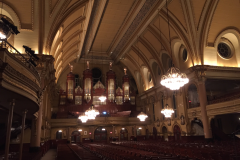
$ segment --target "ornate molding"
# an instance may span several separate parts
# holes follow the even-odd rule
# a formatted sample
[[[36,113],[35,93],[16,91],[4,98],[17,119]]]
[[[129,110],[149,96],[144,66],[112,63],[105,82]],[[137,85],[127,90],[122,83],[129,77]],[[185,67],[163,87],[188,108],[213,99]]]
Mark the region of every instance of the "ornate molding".
[[[112,55],[111,56],[114,60],[121,51],[132,35],[139,25],[144,19],[147,14],[155,3],[157,1],[155,0],[146,0],[146,1],[135,18],[132,23],[129,27],[127,31],[125,33],[123,37],[120,41],[117,46],[114,50]]]

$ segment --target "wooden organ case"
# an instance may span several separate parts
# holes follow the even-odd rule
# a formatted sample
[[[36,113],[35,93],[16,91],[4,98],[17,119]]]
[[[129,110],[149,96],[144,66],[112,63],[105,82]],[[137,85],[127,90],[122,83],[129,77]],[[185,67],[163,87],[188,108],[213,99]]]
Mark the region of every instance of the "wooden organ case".
[[[82,86],[76,86],[75,80],[75,76],[72,72],[72,67],[70,72],[67,76],[66,91],[60,89],[59,98],[59,109],[57,114],[57,118],[76,118],[87,110],[93,104],[96,109],[99,110],[100,114],[99,116],[124,117],[129,117],[132,112],[136,111],[135,100],[136,94],[130,88],[129,78],[126,72],[126,68],[124,68],[124,72],[122,88],[116,86],[116,75],[112,68],[112,63],[110,63],[109,70],[106,74],[106,86],[103,85],[101,81],[99,81],[93,86],[92,72],[89,68],[89,62],[87,62],[87,69],[83,71],[83,82]],[[100,96],[106,96],[106,101],[102,103],[99,99]]]

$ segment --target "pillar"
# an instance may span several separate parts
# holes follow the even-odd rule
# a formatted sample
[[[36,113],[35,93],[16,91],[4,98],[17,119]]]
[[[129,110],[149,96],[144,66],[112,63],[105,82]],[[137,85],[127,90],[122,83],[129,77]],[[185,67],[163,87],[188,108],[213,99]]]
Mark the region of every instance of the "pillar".
[[[38,118],[33,120],[32,127],[31,137],[30,148],[29,147],[30,152],[38,152],[40,149],[41,134],[42,118],[42,102],[40,102],[38,114]],[[34,126],[34,130],[33,128]]]
[[[5,160],[8,160],[9,148],[10,144],[11,128],[12,124],[13,112],[15,104],[15,99],[13,99],[11,103],[10,101],[9,113],[8,118],[7,130],[6,137],[5,152]]]
[[[68,126],[67,133],[67,142],[68,140],[70,144],[71,142],[70,129]]]
[[[22,160],[22,156],[23,144],[24,133],[25,127],[25,122],[27,111],[26,109],[23,113],[22,120],[22,127],[21,134],[20,145],[19,156],[19,160]]]
[[[137,135],[137,128],[135,124],[134,126],[134,135],[135,139]]]
[[[212,139],[212,134],[210,130],[209,120],[207,114],[206,105],[207,107],[207,98],[205,84],[205,79],[201,81],[198,81],[198,93],[200,104],[202,121],[204,130],[205,139]]]
[[[112,135],[113,139],[115,136],[115,126],[113,126]]]

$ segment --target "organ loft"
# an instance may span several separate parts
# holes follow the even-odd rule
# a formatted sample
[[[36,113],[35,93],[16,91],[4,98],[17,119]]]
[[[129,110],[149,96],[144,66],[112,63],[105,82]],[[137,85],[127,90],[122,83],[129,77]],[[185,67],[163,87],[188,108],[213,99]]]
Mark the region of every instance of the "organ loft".
[[[130,159],[141,160],[145,159],[174,160],[240,160],[240,23],[239,19],[240,11],[240,0],[234,0],[0,0],[0,156],[0,160],[77,160],[82,159],[101,160],[123,160]]]

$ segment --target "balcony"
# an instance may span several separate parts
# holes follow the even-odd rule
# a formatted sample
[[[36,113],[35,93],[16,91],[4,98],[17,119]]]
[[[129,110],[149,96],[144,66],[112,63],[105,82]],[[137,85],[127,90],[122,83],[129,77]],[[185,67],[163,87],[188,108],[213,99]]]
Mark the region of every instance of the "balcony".
[[[0,96],[0,105],[8,109],[9,103],[13,98],[16,101],[14,109],[14,113],[21,115],[21,112],[25,109],[29,110],[27,115],[31,116],[38,111],[39,107],[40,80],[40,77],[35,67],[30,63],[29,63],[27,58],[21,54],[10,44],[6,41],[0,41]]]

